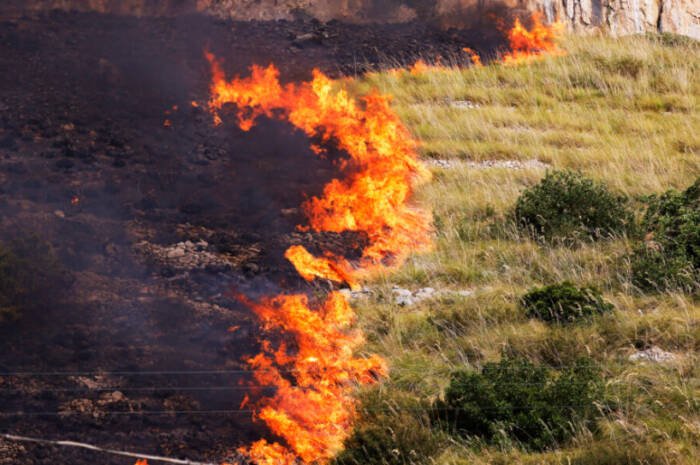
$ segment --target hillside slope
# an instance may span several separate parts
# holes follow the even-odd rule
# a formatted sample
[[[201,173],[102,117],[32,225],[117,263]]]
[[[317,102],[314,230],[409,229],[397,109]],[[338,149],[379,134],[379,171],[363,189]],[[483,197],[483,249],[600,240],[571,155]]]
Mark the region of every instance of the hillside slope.
[[[433,210],[436,229],[434,252],[413,257],[403,268],[369,283],[367,292],[354,295],[368,339],[367,350],[387,357],[392,376],[380,389],[362,394],[364,409],[356,431],[338,463],[389,464],[693,464],[700,455],[700,303],[696,285],[644,289],[634,278],[634,251],[654,241],[642,220],[651,194],[687,189],[700,177],[699,44],[670,36],[619,38],[570,38],[564,45],[570,54],[521,67],[492,65],[480,68],[431,70],[422,73],[392,72],[374,74],[352,84],[361,92],[372,86],[394,96],[394,106],[421,142],[426,161],[433,167],[434,180],[417,191],[418,203]],[[551,241],[526,233],[512,218],[519,194],[556,170],[573,170],[627,201],[623,204],[636,218],[628,229],[611,237]],[[527,312],[520,299],[532,288],[565,282],[598,288],[614,309],[569,325],[540,321]],[[476,410],[476,421],[486,421],[488,401],[500,412],[489,425],[458,427],[460,410],[442,416],[452,403],[439,401],[446,392],[458,393],[458,379],[473,383],[456,402]],[[594,396],[576,390],[578,374],[592,367],[598,384]],[[567,416],[574,411],[579,393],[590,406],[583,421]],[[545,443],[534,441],[533,433],[561,426],[562,435],[551,434]],[[570,389],[548,398],[536,390],[554,385]],[[527,434],[525,422],[556,418]],[[539,369],[553,377],[548,381],[522,377]],[[483,388],[483,398],[467,405],[466,398]],[[539,417],[532,408],[537,401],[547,414]],[[492,364],[504,359],[518,361],[505,367]],[[488,385],[495,371],[501,380]]]

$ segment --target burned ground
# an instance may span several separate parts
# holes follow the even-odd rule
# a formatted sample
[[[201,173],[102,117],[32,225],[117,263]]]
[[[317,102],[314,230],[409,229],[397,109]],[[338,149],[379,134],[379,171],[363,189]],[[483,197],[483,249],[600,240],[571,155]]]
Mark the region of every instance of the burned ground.
[[[244,73],[251,63],[276,63],[284,80],[307,79],[315,66],[334,76],[359,72],[383,63],[459,57],[464,45],[486,52],[498,44],[498,35],[471,31],[443,31],[424,24],[361,26],[311,21],[231,23],[200,16],[143,19],[82,13],[53,13],[45,16],[9,19],[0,23],[0,212],[0,237],[5,242],[31,234],[52,247],[66,279],[61,296],[48,300],[36,295],[37,305],[25,309],[17,322],[0,323],[0,431],[33,436],[80,440],[120,449],[133,449],[197,459],[219,459],[236,446],[261,436],[261,429],[251,424],[249,407],[238,407],[249,389],[243,356],[256,352],[256,322],[230,294],[235,290],[254,296],[272,288],[296,289],[303,285],[281,255],[291,243],[303,243],[313,250],[322,241],[324,250],[346,249],[361,239],[299,232],[294,227],[304,220],[298,206],[337,174],[335,152],[323,159],[312,154],[307,137],[281,122],[265,121],[247,133],[238,130],[224,111],[224,124],[216,128],[205,110],[210,74],[203,52],[206,48],[224,59],[227,72]],[[41,447],[13,448],[12,464],[87,463],[92,454]],[[123,464],[129,460],[98,457],[101,464]]]

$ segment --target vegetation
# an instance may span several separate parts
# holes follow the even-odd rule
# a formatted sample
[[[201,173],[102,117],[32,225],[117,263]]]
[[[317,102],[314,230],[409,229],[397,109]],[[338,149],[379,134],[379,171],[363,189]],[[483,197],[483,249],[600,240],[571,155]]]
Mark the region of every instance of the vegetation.
[[[346,448],[335,460],[335,465],[405,465],[422,464],[439,451],[440,443],[431,429],[427,406],[416,399],[401,393],[391,398],[387,398],[377,390],[368,392],[363,399],[363,409],[352,435],[346,442]]]
[[[590,426],[590,421],[598,411],[594,403],[600,400],[600,380],[589,360],[583,359],[559,373],[545,367],[536,365],[524,358],[509,358],[505,357],[499,363],[486,363],[479,374],[462,370],[452,374],[450,383],[446,390],[444,399],[437,404],[438,415],[444,419],[444,425],[458,434],[483,436],[493,443],[509,443],[514,440],[530,448],[540,450],[556,446],[567,440],[582,426]]]
[[[633,271],[635,282],[644,289],[655,289],[667,287],[687,288],[691,292],[699,281],[700,271],[700,177],[693,185],[683,192],[671,190],[659,196],[654,196],[650,199],[648,208],[642,222],[642,229],[646,234],[644,243],[636,247],[633,258]]]
[[[402,268],[367,283],[379,292],[369,299],[355,302],[367,339],[366,350],[385,356],[391,368],[390,378],[377,390],[382,399],[414,399],[415,409],[384,409],[378,426],[421,425],[421,443],[430,441],[420,465],[570,465],[692,465],[700,455],[700,308],[696,275],[693,287],[643,286],[636,264],[638,244],[649,245],[650,239],[668,246],[658,231],[675,243],[685,236],[670,232],[677,226],[657,226],[656,217],[670,225],[685,214],[647,213],[647,198],[655,206],[670,188],[684,193],[700,176],[700,44],[667,36],[637,36],[623,38],[577,37],[563,44],[569,54],[520,67],[489,65],[479,68],[428,71],[422,74],[378,73],[347,83],[351,90],[363,92],[373,87],[392,95],[395,109],[421,141],[424,158],[446,160],[449,164],[432,165],[433,180],[416,191],[417,201],[434,212],[436,227],[435,247],[430,253],[414,256]],[[600,417],[589,416],[569,429],[573,436],[540,449],[515,435],[513,426],[506,435],[466,435],[426,422],[439,399],[446,401],[454,373],[467,373],[484,382],[484,368],[508,359],[527,360],[538,370],[547,368],[549,384],[583,356],[588,356],[604,381]],[[510,219],[521,194],[539,183],[551,171],[574,171],[628,200],[625,207],[639,219],[641,234],[614,234],[609,239],[594,241],[541,241],[522,234]],[[594,285],[616,310],[582,324],[550,324],[527,316],[520,305],[521,297],[537,285],[569,281],[577,288]],[[440,294],[411,306],[397,306],[390,298],[392,285],[471,291],[470,295]],[[630,354],[654,346],[672,353],[675,359],[662,363],[631,361]],[[365,447],[353,437],[345,457]]]
[[[521,304],[529,318],[536,318],[547,322],[564,323],[571,323],[588,319],[595,315],[601,314],[613,310],[613,305],[605,301],[599,291],[592,287],[579,288],[569,282],[561,283],[533,289],[523,296]]]
[[[41,241],[36,236],[29,236],[9,242],[5,245],[0,245],[0,324],[18,320],[21,315],[22,311],[36,308],[42,302],[51,301],[60,293],[67,283],[67,278],[49,245]]]
[[[622,197],[613,195],[604,184],[598,183],[573,171],[553,171],[546,174],[544,178],[536,185],[523,191],[516,203],[514,215],[517,223],[520,227],[547,239],[597,238],[622,233],[631,221],[631,216],[625,206],[626,200]]]

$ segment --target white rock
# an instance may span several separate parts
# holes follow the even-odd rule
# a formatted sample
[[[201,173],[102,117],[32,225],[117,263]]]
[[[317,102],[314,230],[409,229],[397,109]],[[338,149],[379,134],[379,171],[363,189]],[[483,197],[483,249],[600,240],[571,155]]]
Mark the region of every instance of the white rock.
[[[665,351],[655,346],[648,349],[641,351],[639,351],[629,356],[629,361],[646,361],[658,363],[673,361],[677,359],[676,355],[670,352]]]
[[[399,295],[395,297],[395,303],[400,306],[410,306],[414,304],[416,302],[414,298],[410,295]]]
[[[472,101],[466,100],[457,100],[453,101],[450,101],[449,103],[451,107],[455,108],[459,108],[470,109],[479,108],[480,106],[479,104]]]
[[[408,289],[402,288],[396,286],[392,288],[392,293],[396,296],[410,296],[414,293]]]
[[[169,258],[180,258],[184,256],[185,256],[185,250],[182,248],[176,247],[169,250],[168,249],[167,256]]]

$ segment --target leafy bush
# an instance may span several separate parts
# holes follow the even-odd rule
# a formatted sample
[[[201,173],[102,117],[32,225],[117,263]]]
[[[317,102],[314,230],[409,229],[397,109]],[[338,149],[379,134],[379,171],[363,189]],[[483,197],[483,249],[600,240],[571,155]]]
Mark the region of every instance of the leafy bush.
[[[632,216],[626,205],[626,198],[612,194],[605,185],[594,181],[572,171],[551,171],[538,184],[524,191],[517,201],[515,208],[515,220],[520,227],[548,240],[556,239],[597,238],[624,232],[631,222]]]
[[[652,196],[649,200],[648,208],[643,218],[641,227],[646,234],[643,242],[636,247],[631,261],[635,284],[644,289],[675,288],[698,289],[700,277],[700,178],[684,192],[670,190],[660,196]]]
[[[345,441],[345,449],[335,458],[334,465],[421,465],[427,463],[431,457],[439,451],[442,443],[439,433],[431,429],[429,416],[430,406],[406,395],[394,395],[387,400],[386,395],[374,390],[363,398],[359,418],[355,425],[352,435]]]
[[[529,318],[536,318],[547,322],[560,323],[571,323],[589,318],[596,315],[611,311],[613,309],[613,305],[605,301],[599,291],[592,287],[577,287],[568,281],[562,283],[531,289],[521,300],[521,305]]]
[[[34,236],[29,236],[0,246],[0,323],[17,320],[21,316],[21,311],[36,308],[43,303],[50,302],[69,284],[69,279],[60,265],[49,245]]]
[[[454,372],[443,399],[436,403],[436,411],[446,428],[457,434],[481,437],[492,443],[502,443],[514,440],[528,448],[539,450],[550,448],[570,438],[578,426],[590,426],[598,411],[594,404],[601,394],[601,384],[599,376],[589,360],[581,359],[568,369],[558,372],[543,366],[537,366],[525,359],[504,357],[499,363],[487,363],[480,373],[461,371]]]

